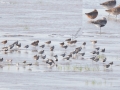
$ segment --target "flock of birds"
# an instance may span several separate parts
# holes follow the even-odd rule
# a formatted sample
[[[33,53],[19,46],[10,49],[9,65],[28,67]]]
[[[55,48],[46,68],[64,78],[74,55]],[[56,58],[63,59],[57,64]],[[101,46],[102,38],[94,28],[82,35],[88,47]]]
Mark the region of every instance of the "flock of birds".
[[[83,51],[81,50],[85,51],[84,50],[86,46],[86,42],[83,42],[82,45],[77,47],[76,44],[78,42],[77,40],[73,40],[70,38],[69,38],[64,41],[60,43],[59,44],[62,49],[63,47],[64,54],[63,51],[60,55],[56,54],[53,54],[54,51],[56,46],[52,45],[52,41],[48,41],[41,45],[40,46],[39,40],[34,41],[30,44],[32,45],[28,45],[22,46],[26,49],[23,49],[27,51],[29,47],[30,46],[39,47],[43,49],[38,52],[37,53],[37,54],[33,56],[33,58],[36,62],[40,59],[42,59],[44,63],[51,67],[56,66],[57,66],[57,62],[61,59],[57,58],[60,57],[64,60],[63,61],[65,60],[70,61],[73,59],[75,59],[79,60],[78,56],[79,57],[83,57],[82,58],[85,56],[85,52],[81,52]],[[91,62],[96,62],[100,61],[101,58],[99,57],[100,53],[101,51],[101,53],[105,53],[105,48],[101,49],[99,48],[101,47],[96,47],[97,42],[98,41],[94,40],[90,42],[94,45],[92,46],[95,46],[93,51],[89,52],[92,53],[92,57],[88,59],[91,60],[93,61]],[[3,46],[2,51],[7,52],[13,50],[11,51],[18,50],[22,50],[20,49],[21,47],[21,43],[18,41],[13,42],[11,45],[7,46],[6,45],[8,41],[9,40],[5,40],[0,43],[4,44],[4,48]],[[103,60],[102,61],[105,65],[104,64],[105,68],[109,68],[112,64],[113,66],[113,62],[111,62],[107,64],[105,64],[105,63],[107,59],[106,57],[101,59]],[[47,58],[49,57],[44,53],[46,52],[45,47],[49,48],[50,49],[46,51],[50,51],[52,54],[51,53],[51,58]],[[34,63],[29,63],[25,60],[26,61],[22,61],[23,65],[26,66],[32,66],[33,64]],[[8,59],[7,61],[6,59],[6,62],[9,62],[7,63],[12,64],[13,60],[12,59]],[[70,48],[73,47],[74,45],[74,47],[71,51],[71,53],[69,50],[69,53],[65,51],[69,48],[68,47]],[[1,62],[5,61],[4,59],[5,58],[0,58],[0,62]],[[20,63],[17,63],[16,66],[19,67]]]
[[[110,1],[106,1],[106,2],[101,3],[100,5],[101,5],[106,8],[107,10],[104,10],[109,13],[109,16],[110,14],[116,15],[116,20],[117,20],[117,15],[119,15],[120,14],[120,5],[119,6],[116,6],[116,0],[110,0]],[[102,19],[94,20],[94,21],[91,21],[91,23],[93,23],[95,25],[100,28],[100,34],[101,34],[101,27],[104,27],[107,24],[107,19],[104,17]],[[97,9],[94,10],[88,13],[85,13],[86,15],[89,19],[95,19],[98,16],[98,12]],[[116,7],[115,7],[116,6]]]

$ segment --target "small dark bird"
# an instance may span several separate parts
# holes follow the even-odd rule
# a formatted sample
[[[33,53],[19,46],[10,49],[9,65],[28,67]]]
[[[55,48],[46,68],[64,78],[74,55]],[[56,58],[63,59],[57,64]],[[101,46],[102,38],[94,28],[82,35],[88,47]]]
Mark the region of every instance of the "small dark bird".
[[[113,65],[113,62],[110,62],[109,65]]]
[[[51,66],[55,64],[55,62],[51,59],[49,59],[45,62]]]
[[[69,60],[70,58],[71,57],[66,57],[63,59]]]
[[[105,48],[101,50],[101,52],[105,52]]]
[[[98,62],[99,60],[99,58],[95,58],[94,61]]]
[[[58,58],[58,55],[54,55],[55,58]]]
[[[55,47],[53,46],[51,46],[50,49],[50,51],[53,51]]]
[[[39,56],[37,55],[35,56],[34,57],[34,58],[36,61],[39,60]]]
[[[64,53],[59,56],[65,57],[66,54]]]
[[[69,47],[66,45],[61,47],[67,49]]]
[[[55,61],[58,62],[58,58],[56,58]]]
[[[21,43],[20,43],[16,45],[19,49],[21,47]]]
[[[72,54],[67,55],[70,57],[72,57]]]
[[[97,57],[95,56],[93,57],[89,58],[92,60],[93,60]]]
[[[64,40],[67,41],[69,41],[67,42],[71,41],[71,38]]]
[[[49,45],[50,43],[51,45],[51,41],[46,41],[48,42],[44,42]]]
[[[103,62],[106,62],[106,58],[105,59],[104,57]]]
[[[46,55],[40,57],[43,59],[47,58],[46,57]]]
[[[82,56],[84,56],[86,54],[84,53],[78,53]]]
[[[110,64],[106,65],[105,64],[105,68],[109,68],[110,66]]]
[[[99,55],[99,52],[96,52],[97,55]]]
[[[7,42],[7,40],[3,40],[5,41],[0,42],[4,44],[4,47]]]
[[[44,44],[39,47],[43,48],[45,47],[45,46]]]
[[[85,43],[84,41],[82,45],[85,46],[86,45],[86,41]]]
[[[14,45],[18,45],[18,40],[13,43]]]
[[[31,66],[32,66],[32,63],[30,63],[26,65]]]
[[[101,49],[99,48],[101,47],[98,47],[94,49],[98,50]]]
[[[27,61],[23,61],[24,65],[26,62]]]
[[[64,42],[60,43],[61,46],[65,45],[64,44]]]
[[[38,53],[42,55],[44,52],[44,50],[43,50]]]
[[[23,47],[27,49],[28,47],[29,49],[29,45],[27,45]]]
[[[0,58],[0,62],[3,62],[3,58]]]
[[[9,49],[12,49],[14,46],[14,44],[10,45],[9,44]]]
[[[93,51],[90,53],[95,54],[96,54],[96,51]]]
[[[77,40],[74,40],[67,43],[72,44],[78,43],[77,42]]]

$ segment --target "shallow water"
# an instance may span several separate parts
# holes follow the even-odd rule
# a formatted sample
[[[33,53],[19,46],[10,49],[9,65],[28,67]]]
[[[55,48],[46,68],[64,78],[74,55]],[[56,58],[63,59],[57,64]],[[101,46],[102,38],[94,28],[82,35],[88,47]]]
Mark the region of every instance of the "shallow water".
[[[5,52],[0,50],[0,57],[4,57],[4,61],[0,63],[0,90],[40,90],[38,89],[46,90],[50,89],[51,90],[76,90],[80,89],[87,90],[104,90],[108,89],[111,90],[116,89],[114,90],[119,90],[120,84],[120,69],[119,71],[120,63],[119,49],[120,44],[119,37],[120,39],[119,22],[119,16],[117,23],[113,15],[108,18],[108,22],[106,26],[102,28],[102,35],[99,34],[99,28],[96,27],[88,22],[89,19],[83,14],[92,10],[92,8],[82,10],[82,5],[84,5],[81,0],[70,0],[62,1],[64,0],[57,1],[59,0],[49,1],[39,0],[29,1],[31,0],[24,1],[6,0],[1,2],[1,8],[6,7],[4,11],[0,9],[1,15],[1,19],[0,23],[1,27],[0,41],[7,39],[8,43],[5,46],[9,46],[12,43],[17,40],[22,44],[21,48],[17,51],[15,46],[15,51],[9,51]],[[40,40],[39,46],[46,43],[45,42],[51,39],[52,43],[50,46],[46,46],[44,55],[47,55],[47,58],[55,59],[52,56],[56,54],[58,55],[58,61],[55,66],[51,67],[45,63],[45,61],[40,58],[37,62],[34,60],[33,56],[43,49],[39,47],[34,47],[30,45],[34,40]],[[59,55],[63,53],[69,54],[72,51],[77,47],[81,46],[83,42],[87,43],[86,47],[80,52],[85,52],[85,56],[80,56],[79,54],[77,58],[71,58],[70,61],[65,60]],[[106,53],[100,53],[101,59],[106,56],[107,60],[104,64],[101,60],[98,62],[92,62],[89,58],[93,56],[90,52],[96,47],[106,48]],[[77,39],[78,42],[75,45],[69,46],[67,51],[60,47],[59,43],[63,42],[68,38],[72,38]],[[98,9],[100,13],[97,19],[103,17],[103,16],[107,17],[107,13],[105,13],[103,8]],[[108,69],[103,68],[107,64],[113,60],[114,65]],[[30,67],[22,63],[25,59],[29,63],[34,63]],[[90,40],[97,40],[98,42],[94,47],[91,43]],[[53,45],[56,47],[53,53],[48,49]],[[80,27],[81,29],[76,38],[74,36]],[[27,50],[23,47],[28,44],[31,46]],[[6,61],[6,59],[13,59],[12,63]],[[2,43],[0,43],[0,47],[4,46]],[[20,64],[19,66],[16,66],[16,62]],[[92,2],[90,3],[87,1],[85,2],[91,4]],[[96,7],[99,8],[99,6]],[[64,43],[67,44],[67,42]]]

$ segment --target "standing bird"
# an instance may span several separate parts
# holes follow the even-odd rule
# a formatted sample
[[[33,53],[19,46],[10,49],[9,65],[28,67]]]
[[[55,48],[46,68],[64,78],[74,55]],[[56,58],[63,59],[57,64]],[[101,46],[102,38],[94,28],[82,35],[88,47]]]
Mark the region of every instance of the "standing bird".
[[[37,55],[35,55],[34,58],[34,60],[37,60],[35,61],[39,60],[39,56]]]
[[[97,40],[92,40],[91,42],[94,46],[97,42]]]
[[[4,47],[7,42],[7,40],[3,40],[5,41],[0,42],[4,44]]]
[[[120,5],[114,8],[108,9],[110,10],[104,10],[110,14],[116,15],[116,21],[117,19],[117,15],[119,15],[120,13]]]
[[[86,42],[83,42],[82,46],[83,44],[83,48],[84,46],[85,48]]]
[[[100,28],[100,35],[101,33],[101,27],[103,27],[107,24],[107,20],[104,16],[102,19],[99,19],[95,21],[91,21],[91,23],[92,23],[98,27]]]
[[[29,49],[29,45],[27,45],[23,48],[26,48],[26,51],[28,47]]]
[[[44,42],[47,44],[50,45],[51,43],[51,41]]]
[[[100,52],[105,52],[105,48],[100,50],[102,51]]]
[[[64,42],[60,43],[61,46],[65,45],[64,44]]]
[[[41,57],[44,52],[44,50],[40,51],[39,54],[41,54]]]
[[[3,58],[2,59],[1,57],[0,62],[3,62]]]
[[[102,5],[104,8],[109,9],[114,8],[116,5],[116,0],[110,0],[105,2],[104,2],[99,5]]]
[[[106,62],[106,58],[105,59],[104,57],[103,62]]]
[[[44,44],[39,47],[43,48],[45,47],[45,46]]]
[[[64,53],[59,56],[65,57],[66,54]]]
[[[98,15],[98,12],[95,8],[95,10],[88,13],[85,13],[87,17],[91,19],[95,19]]]
[[[109,68],[110,66],[110,64],[106,65],[105,64],[105,68]]]

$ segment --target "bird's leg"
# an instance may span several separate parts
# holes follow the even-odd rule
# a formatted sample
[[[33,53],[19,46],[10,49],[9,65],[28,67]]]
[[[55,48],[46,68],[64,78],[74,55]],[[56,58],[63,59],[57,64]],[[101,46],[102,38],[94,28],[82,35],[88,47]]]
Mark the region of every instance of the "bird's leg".
[[[117,14],[116,16],[116,22],[117,20]]]
[[[101,34],[101,26],[100,28],[100,36]]]

